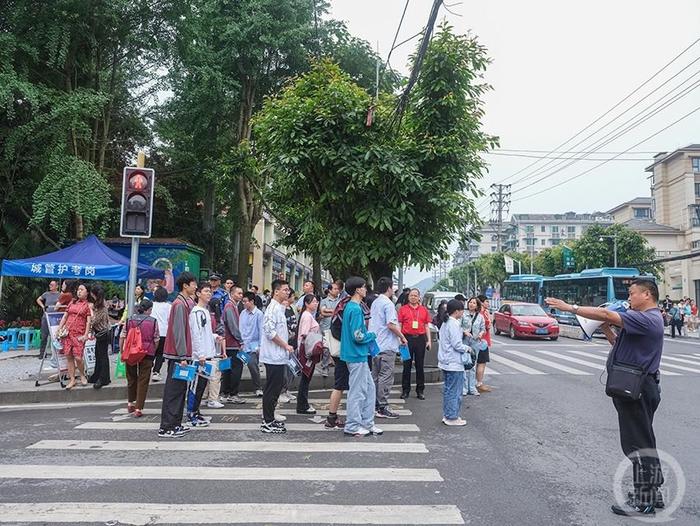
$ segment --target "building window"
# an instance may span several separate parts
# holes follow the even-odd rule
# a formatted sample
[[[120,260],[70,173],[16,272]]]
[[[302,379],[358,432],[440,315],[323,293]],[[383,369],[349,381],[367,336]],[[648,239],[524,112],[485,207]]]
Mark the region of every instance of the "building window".
[[[494,246],[491,246],[491,252],[496,252],[496,248],[498,247]]]
[[[552,239],[551,241],[553,246],[559,245],[561,240],[559,239]]]
[[[545,239],[541,239],[541,246],[545,246],[546,245],[546,241]]]
[[[525,232],[529,235],[533,235],[534,233],[534,226],[532,225],[526,225],[525,230]]]
[[[700,248],[700,240],[695,240],[697,241],[692,241],[691,246],[691,248],[696,249]]]
[[[700,157],[696,157],[698,158],[693,158],[691,159],[693,172],[700,173]]]
[[[541,228],[541,233],[545,233],[546,231],[546,226],[542,225]]]
[[[551,229],[552,233],[554,234],[559,232],[559,227],[557,226],[552,226]]]
[[[534,246],[536,240],[533,238],[525,238],[525,242],[527,246]]]
[[[568,226],[567,229],[568,234],[570,237],[574,237],[576,233],[576,227],[574,226]]]
[[[651,212],[649,208],[633,208],[634,218],[641,219],[647,219],[651,217]],[[695,188],[696,196],[700,195],[698,192],[700,189],[700,184],[696,183]]]
[[[700,183],[696,182],[697,183],[694,183],[695,192],[695,196],[698,197],[700,197]]]

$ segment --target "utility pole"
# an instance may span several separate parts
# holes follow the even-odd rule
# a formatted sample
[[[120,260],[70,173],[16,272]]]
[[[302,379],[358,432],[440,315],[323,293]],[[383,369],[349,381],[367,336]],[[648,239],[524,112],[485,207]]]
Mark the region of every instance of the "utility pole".
[[[503,243],[502,242],[502,236],[504,216],[507,216],[509,211],[511,191],[511,185],[493,184],[491,186],[492,191],[490,195],[491,199],[492,222],[495,222],[497,226],[497,238],[498,246],[497,251],[502,252]]]

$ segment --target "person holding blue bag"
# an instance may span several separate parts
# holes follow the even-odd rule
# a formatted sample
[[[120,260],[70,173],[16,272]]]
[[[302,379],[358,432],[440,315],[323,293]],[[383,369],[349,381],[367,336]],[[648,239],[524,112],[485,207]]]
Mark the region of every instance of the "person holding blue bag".
[[[482,314],[482,305],[478,298],[472,296],[467,302],[467,309],[464,313],[461,320],[461,325],[463,332],[463,342],[473,350],[474,358],[470,363],[465,365],[464,377],[465,381],[462,393],[464,395],[480,395],[477,385],[476,376],[476,364],[480,352],[484,352],[488,348],[486,342],[483,338],[486,330],[484,318]]]
[[[461,321],[464,311],[464,302],[453,298],[447,304],[446,312],[440,328],[439,336],[438,366],[443,372],[444,379],[443,394],[443,424],[450,426],[465,426],[467,422],[460,417],[460,412],[462,400],[462,393],[464,382],[464,354],[468,352],[469,347],[463,343],[463,331],[461,327]]]

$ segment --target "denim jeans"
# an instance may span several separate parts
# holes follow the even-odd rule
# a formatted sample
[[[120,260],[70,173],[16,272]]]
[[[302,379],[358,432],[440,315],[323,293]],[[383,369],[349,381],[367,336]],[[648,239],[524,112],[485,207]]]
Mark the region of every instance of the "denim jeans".
[[[347,411],[346,422],[344,430],[349,433],[356,433],[360,428],[371,429],[374,425],[375,397],[375,386],[367,361],[356,363],[347,363],[349,371],[349,389],[347,395]]]
[[[460,412],[462,399],[462,392],[464,381],[464,372],[458,371],[447,371],[443,370],[444,381],[443,392],[443,415],[445,419],[454,420],[460,416]]]
[[[466,395],[469,393],[473,394],[477,392],[476,387],[476,363],[472,368],[464,371],[464,385],[462,391],[462,395]]]

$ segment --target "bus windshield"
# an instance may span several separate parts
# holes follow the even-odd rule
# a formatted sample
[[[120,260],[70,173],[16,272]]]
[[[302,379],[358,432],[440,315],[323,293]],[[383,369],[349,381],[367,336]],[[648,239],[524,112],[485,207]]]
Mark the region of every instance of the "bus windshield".
[[[582,278],[560,279],[546,280],[544,284],[543,296],[561,299],[570,304],[576,304],[586,306],[598,306],[608,302],[608,277],[596,277],[594,278]],[[626,293],[622,299],[627,298]]]
[[[518,316],[547,316],[543,309],[538,305],[511,305],[511,310],[513,315]]]

